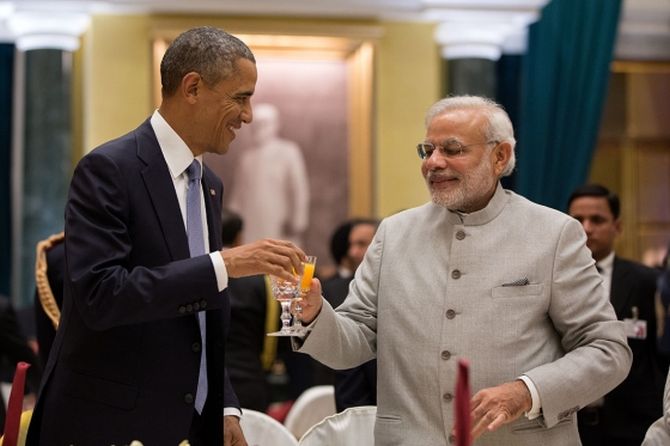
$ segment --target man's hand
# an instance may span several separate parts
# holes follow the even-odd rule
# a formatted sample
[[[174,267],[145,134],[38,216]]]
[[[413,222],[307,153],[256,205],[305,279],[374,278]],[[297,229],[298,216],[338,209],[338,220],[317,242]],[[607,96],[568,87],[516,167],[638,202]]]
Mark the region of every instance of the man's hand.
[[[302,270],[301,261],[305,259],[305,253],[291,242],[271,239],[263,239],[251,243],[220,251],[229,277],[240,277],[261,274],[270,274],[287,280],[296,281],[295,275]]]
[[[302,300],[300,304],[302,309],[299,315],[301,321],[306,325],[307,325],[313,321],[319,313],[323,304],[321,293],[322,291],[320,281],[317,279],[312,279],[310,290],[302,296]]]
[[[248,446],[243,434],[240,424],[238,416],[224,416],[224,446]]]
[[[524,382],[520,380],[517,380],[494,387],[483,389],[476,393],[471,399],[472,417],[472,437],[474,441],[486,431],[495,431],[500,427],[517,419],[525,412],[529,411],[532,405],[532,401],[530,393]]]

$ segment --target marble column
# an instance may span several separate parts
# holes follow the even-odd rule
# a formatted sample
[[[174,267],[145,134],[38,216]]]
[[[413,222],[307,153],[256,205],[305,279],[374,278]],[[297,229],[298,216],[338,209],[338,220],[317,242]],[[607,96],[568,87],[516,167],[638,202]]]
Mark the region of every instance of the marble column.
[[[19,213],[20,237],[13,239],[19,243],[20,261],[18,265],[19,269],[13,295],[17,306],[28,305],[32,300],[34,285],[35,246],[37,242],[63,229],[63,212],[71,170],[72,124],[71,119],[71,82],[72,52],[55,49],[35,49],[23,53],[22,57],[25,68],[23,78],[23,94],[24,102],[22,118],[23,122],[20,179],[18,192],[21,196]]]
[[[13,245],[12,298],[16,307],[20,308],[32,304],[35,286],[35,249],[38,242],[63,229],[64,207],[72,169],[72,85],[73,52],[79,47],[79,37],[88,25],[88,17],[83,14],[40,12],[19,12],[9,18],[9,28],[15,32],[16,54],[12,167],[12,223]]]

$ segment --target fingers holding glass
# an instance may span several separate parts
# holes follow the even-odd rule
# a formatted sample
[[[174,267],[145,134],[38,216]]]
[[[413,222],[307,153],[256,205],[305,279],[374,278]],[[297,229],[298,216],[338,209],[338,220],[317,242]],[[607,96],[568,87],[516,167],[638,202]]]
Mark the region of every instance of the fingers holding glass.
[[[302,302],[303,297],[307,295],[311,287],[312,279],[314,276],[316,260],[316,256],[306,256],[305,261],[301,262],[301,275],[296,274],[293,281],[282,278],[284,277],[271,276],[272,291],[275,298],[279,301],[282,311],[280,317],[282,324],[281,330],[267,334],[271,336],[300,336],[305,334],[308,330],[301,324]],[[290,323],[293,318],[293,324]]]

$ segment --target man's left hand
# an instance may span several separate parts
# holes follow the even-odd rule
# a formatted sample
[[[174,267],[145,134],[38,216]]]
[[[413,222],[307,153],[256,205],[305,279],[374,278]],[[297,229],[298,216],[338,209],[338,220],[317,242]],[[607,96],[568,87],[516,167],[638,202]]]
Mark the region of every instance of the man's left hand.
[[[472,430],[472,439],[476,439],[486,431],[494,431],[502,426],[515,420],[531,409],[532,401],[530,393],[524,382],[520,380],[517,380],[494,387],[483,389],[476,393],[471,400]]]
[[[238,416],[224,416],[224,446],[248,446],[243,434],[240,424]]]

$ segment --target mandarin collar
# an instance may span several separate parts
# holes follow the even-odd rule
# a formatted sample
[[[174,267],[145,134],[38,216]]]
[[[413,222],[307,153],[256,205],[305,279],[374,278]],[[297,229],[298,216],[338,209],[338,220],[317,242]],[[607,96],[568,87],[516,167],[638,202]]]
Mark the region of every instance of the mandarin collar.
[[[500,214],[510,199],[510,194],[502,186],[500,182],[498,182],[495,193],[486,206],[482,209],[471,213],[467,213],[448,210],[448,219],[453,224],[461,224],[467,226],[475,226],[487,224]]]

